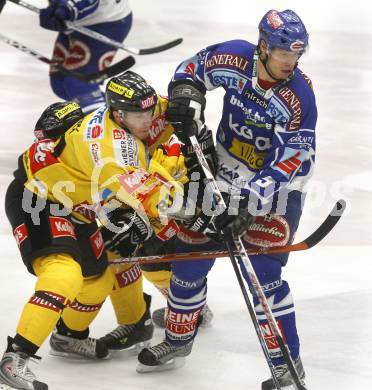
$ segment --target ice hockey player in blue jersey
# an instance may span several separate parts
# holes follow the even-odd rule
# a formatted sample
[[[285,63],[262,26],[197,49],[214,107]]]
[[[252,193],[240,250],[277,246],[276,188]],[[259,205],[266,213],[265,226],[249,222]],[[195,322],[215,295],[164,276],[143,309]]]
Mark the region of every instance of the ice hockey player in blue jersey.
[[[47,8],[41,9],[39,18],[41,27],[59,32],[55,43],[52,60],[70,70],[75,70],[83,74],[93,73],[104,69],[110,65],[117,50],[116,48],[74,31],[66,30],[66,21],[74,22],[77,26],[83,26],[117,41],[122,42],[130,31],[132,23],[132,13],[127,0],[50,0]],[[53,91],[60,99],[77,101],[85,113],[93,111],[105,102],[104,94],[100,89],[98,84],[88,84],[59,72],[54,65],[50,67],[50,83]]]
[[[317,115],[315,99],[310,79],[297,68],[298,62],[308,47],[308,34],[303,23],[296,13],[291,10],[281,11],[271,10],[264,15],[259,25],[258,45],[242,40],[234,40],[210,46],[180,64],[169,86],[170,101],[166,117],[174,125],[177,134],[186,145],[190,145],[189,136],[195,134],[203,148],[203,132],[197,132],[204,120],[205,93],[221,86],[225,91],[221,120],[217,132],[216,148],[217,160],[215,176],[220,188],[224,193],[228,209],[216,217],[202,211],[189,223],[189,228],[195,232],[203,233],[205,228],[212,220],[221,240],[230,240],[236,236],[241,236],[246,245],[271,247],[285,245],[291,242],[298,227],[305,196],[305,185],[311,175],[315,157],[315,130]],[[207,282],[206,277],[214,262],[206,261],[175,262],[172,266],[172,276],[169,294],[165,338],[162,343],[142,351],[139,356],[138,372],[157,371],[177,367],[191,351],[197,330],[198,318],[206,299]],[[300,345],[296,325],[294,305],[289,285],[281,276],[282,268],[287,263],[288,254],[254,256],[250,258],[278,324],[282,330],[299,375],[303,379],[305,375],[300,357]],[[287,367],[258,300],[254,297],[255,311],[264,335],[280,385],[284,389],[292,383]],[[191,250],[222,249],[220,244],[204,241],[202,245],[192,245]],[[190,252],[190,245],[177,241],[177,252]],[[276,389],[272,379],[262,382],[262,390]],[[244,277],[248,280],[246,273],[242,270]]]

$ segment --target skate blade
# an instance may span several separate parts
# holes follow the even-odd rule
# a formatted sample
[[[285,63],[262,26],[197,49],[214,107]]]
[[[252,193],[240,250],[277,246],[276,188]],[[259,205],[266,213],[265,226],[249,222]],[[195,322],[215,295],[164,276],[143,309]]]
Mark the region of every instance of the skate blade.
[[[95,361],[106,360],[110,358],[111,356],[110,351],[109,353],[106,357],[102,358],[92,357],[83,356],[78,354],[68,352],[58,351],[50,349],[48,354],[54,357],[60,357],[73,360],[88,361]]]
[[[175,369],[180,368],[185,365],[186,360],[185,357],[176,357],[172,359],[163,364],[152,366],[143,365],[142,363],[138,363],[136,370],[139,374],[140,373],[159,372],[171,370]]]
[[[149,341],[144,341],[146,342],[141,342],[134,345],[128,348],[122,349],[109,349],[111,355],[114,356],[137,356],[142,350],[142,349],[150,347],[151,342]]]

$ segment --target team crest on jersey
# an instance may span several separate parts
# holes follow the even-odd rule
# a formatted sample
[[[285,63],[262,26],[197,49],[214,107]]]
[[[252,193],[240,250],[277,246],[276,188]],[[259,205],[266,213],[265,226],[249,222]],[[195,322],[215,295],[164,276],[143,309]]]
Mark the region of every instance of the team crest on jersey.
[[[254,246],[265,247],[274,247],[283,246],[287,244],[289,240],[290,236],[290,229],[289,225],[287,221],[284,217],[277,215],[268,215],[264,216],[257,216],[254,221],[250,226],[246,234],[244,235],[243,240],[249,244]]]

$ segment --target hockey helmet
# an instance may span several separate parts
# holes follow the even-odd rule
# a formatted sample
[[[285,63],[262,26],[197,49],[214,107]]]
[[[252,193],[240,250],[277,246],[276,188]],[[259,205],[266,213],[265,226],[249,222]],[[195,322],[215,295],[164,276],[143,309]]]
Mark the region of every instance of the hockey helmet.
[[[258,27],[259,29],[259,42],[264,39],[269,49],[279,48],[288,51],[293,51],[302,54],[306,49],[308,45],[308,41],[309,37],[305,26],[297,14],[293,11],[288,9],[281,12],[275,10],[271,10],[266,13],[260,22]]]
[[[107,84],[105,93],[106,97],[106,103],[111,110],[134,111],[140,112],[143,111],[153,110],[157,102],[157,96],[155,91],[146,81],[143,77],[132,71],[128,71],[118,76],[111,78]]]
[[[79,104],[75,102],[60,102],[54,103],[47,107],[42,113],[35,126],[34,133],[37,139],[46,139],[44,138],[56,139],[62,135],[76,123],[84,117],[82,110]]]

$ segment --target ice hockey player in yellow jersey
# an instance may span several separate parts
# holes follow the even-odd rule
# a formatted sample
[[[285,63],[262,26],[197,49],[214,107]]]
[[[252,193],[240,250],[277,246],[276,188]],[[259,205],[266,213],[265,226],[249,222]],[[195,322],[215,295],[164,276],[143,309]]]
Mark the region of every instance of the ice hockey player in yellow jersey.
[[[50,106],[42,115],[35,130],[39,136],[45,131],[46,137],[34,143],[19,159],[19,166],[6,193],[6,211],[24,263],[29,272],[37,276],[35,291],[24,307],[18,325],[15,337],[9,337],[7,348],[0,363],[0,383],[11,388],[42,390],[49,388],[46,384],[37,380],[28,366],[30,360],[56,326],[51,338],[52,353],[59,355],[70,354],[93,358],[105,358],[109,352],[105,343],[89,337],[89,325],[96,316],[105,299],[117,283],[109,267],[102,231],[126,228],[125,232],[133,245],[151,236],[154,232],[163,238],[168,238],[177,231],[177,223],[162,218],[154,227],[151,220],[159,220],[160,214],[158,204],[168,204],[178,193],[182,193],[182,182],[186,180],[181,156],[169,157],[162,152],[155,152],[155,159],[149,159],[149,146],[145,139],[145,131],[162,102],[153,89],[138,75],[131,71],[109,81],[106,95],[108,105],[83,118],[79,106],[74,103],[60,103]],[[154,143],[167,138],[163,131],[154,135]],[[96,221],[98,217],[107,227],[100,230]],[[114,102],[110,91],[123,98]],[[75,123],[65,134],[61,127]],[[126,104],[125,111],[118,107],[115,103]],[[142,87],[135,89],[130,86],[138,84]],[[143,313],[148,309],[143,301]]]

